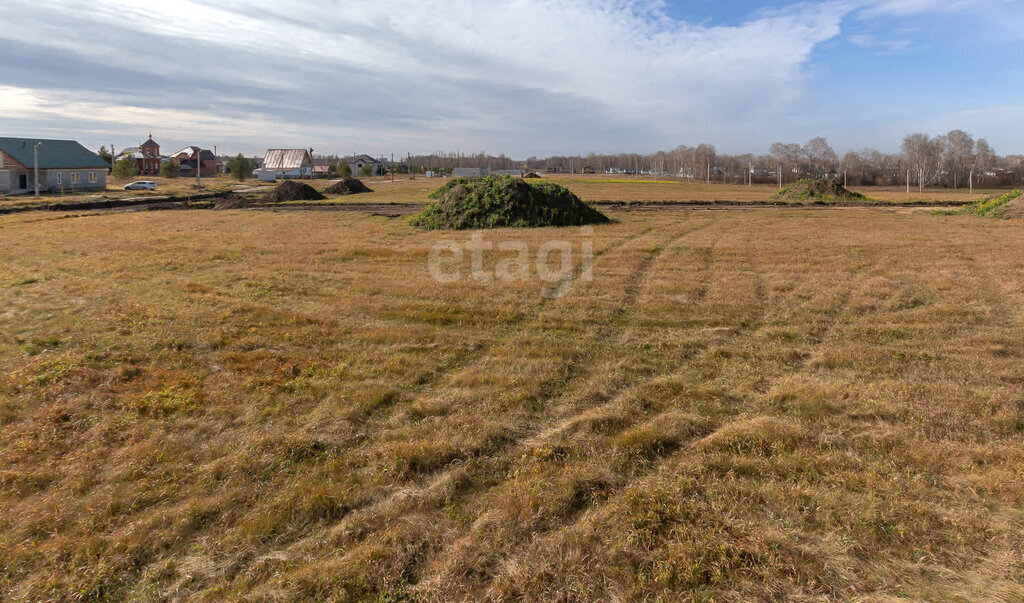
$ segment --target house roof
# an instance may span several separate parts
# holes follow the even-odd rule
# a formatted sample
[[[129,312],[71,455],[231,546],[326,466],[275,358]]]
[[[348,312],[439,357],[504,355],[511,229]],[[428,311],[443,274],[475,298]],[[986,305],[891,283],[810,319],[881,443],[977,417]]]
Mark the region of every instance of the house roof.
[[[307,149],[268,149],[264,158],[264,169],[273,170],[291,170],[311,165],[312,160]]]
[[[42,143],[38,148],[38,167],[42,169],[77,168],[90,168],[103,169],[111,167],[108,163],[76,141],[70,140],[37,139],[0,137],[0,149],[25,167],[30,168],[34,167],[33,149],[36,142]]]
[[[361,161],[365,164],[379,164],[380,161],[370,156],[365,154],[361,154],[348,158],[347,161],[349,163],[355,163]]]
[[[215,159],[213,152],[207,149],[201,149],[196,146],[189,146],[171,155],[175,157],[183,154],[188,158],[194,158],[196,152],[199,152],[200,158],[204,160],[208,160]]]
[[[159,147],[158,143],[157,143],[150,137],[149,139],[140,145],[140,147],[146,147],[148,146]]]

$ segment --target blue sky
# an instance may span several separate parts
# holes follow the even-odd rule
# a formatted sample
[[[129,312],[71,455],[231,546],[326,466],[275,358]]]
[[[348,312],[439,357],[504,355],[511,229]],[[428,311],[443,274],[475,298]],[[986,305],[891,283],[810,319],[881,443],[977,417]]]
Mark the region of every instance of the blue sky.
[[[91,147],[137,145],[150,130],[168,151],[193,143],[227,152],[260,153],[268,147],[311,147],[325,153],[405,154],[437,150],[502,153],[517,157],[568,153],[650,151],[709,141],[725,152],[765,152],[774,141],[800,142],[822,134],[840,151],[869,146],[896,152],[904,134],[921,130],[935,135],[958,127],[988,139],[1000,154],[1024,153],[1024,3],[1017,0],[836,0],[793,2],[686,0],[445,0],[326,1],[222,0],[215,4],[187,0],[171,3],[5,0],[5,26],[0,33],[0,131],[6,135],[71,137]]]

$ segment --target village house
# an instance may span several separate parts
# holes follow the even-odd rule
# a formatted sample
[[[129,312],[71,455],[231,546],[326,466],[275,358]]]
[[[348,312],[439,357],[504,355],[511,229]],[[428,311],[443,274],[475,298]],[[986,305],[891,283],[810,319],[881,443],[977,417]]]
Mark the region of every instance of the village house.
[[[361,175],[364,167],[369,166],[371,176],[385,175],[386,169],[382,162],[366,154],[362,154],[352,157],[346,159],[354,175]]]
[[[491,175],[491,170],[486,167],[459,167],[453,169],[452,174],[454,177],[473,178],[485,177]]]
[[[313,161],[310,149],[268,149],[263,160],[263,166],[257,175],[262,180],[284,178],[307,178],[313,175]]]
[[[61,191],[102,190],[106,188],[106,177],[110,164],[74,140],[61,140],[17,138],[0,138],[0,194],[14,194],[30,192],[35,189],[35,174],[38,167],[40,190]]]
[[[216,157],[212,151],[195,146],[189,146],[170,156],[169,159],[175,161],[179,168],[180,175],[185,176],[195,176],[198,163],[201,177],[214,177],[218,172],[218,162]]]

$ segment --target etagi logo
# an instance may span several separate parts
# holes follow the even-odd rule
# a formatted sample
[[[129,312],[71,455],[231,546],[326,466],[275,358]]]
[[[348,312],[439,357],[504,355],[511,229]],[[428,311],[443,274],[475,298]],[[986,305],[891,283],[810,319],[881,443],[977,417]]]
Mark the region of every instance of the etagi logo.
[[[485,239],[482,233],[475,233],[464,244],[451,240],[441,240],[432,245],[428,259],[428,268],[432,277],[439,283],[456,283],[467,277],[479,283],[528,281],[535,276],[545,285],[541,291],[545,298],[556,299],[566,294],[576,280],[589,281],[593,279],[592,267],[594,259],[593,244],[593,227],[581,227],[577,264],[576,244],[567,240],[547,240],[537,247],[534,259],[531,263],[531,248],[526,242],[519,240],[507,240],[496,243]],[[493,271],[485,270],[485,255],[496,251],[503,258],[495,263]],[[468,272],[465,265],[467,254],[469,258]]]

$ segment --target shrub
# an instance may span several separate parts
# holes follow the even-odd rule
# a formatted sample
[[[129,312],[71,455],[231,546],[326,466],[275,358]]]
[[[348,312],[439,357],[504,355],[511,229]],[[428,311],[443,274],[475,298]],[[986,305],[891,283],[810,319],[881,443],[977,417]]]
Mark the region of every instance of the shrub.
[[[159,172],[162,177],[167,178],[173,178],[177,176],[179,170],[178,165],[173,161],[169,160],[163,163],[162,162]]]
[[[113,176],[117,178],[130,179],[139,176],[140,172],[135,160],[130,157],[125,157],[115,162],[112,172]]]
[[[228,167],[231,171],[232,177],[238,180],[242,181],[251,176],[253,171],[251,162],[240,153],[228,163]]]

